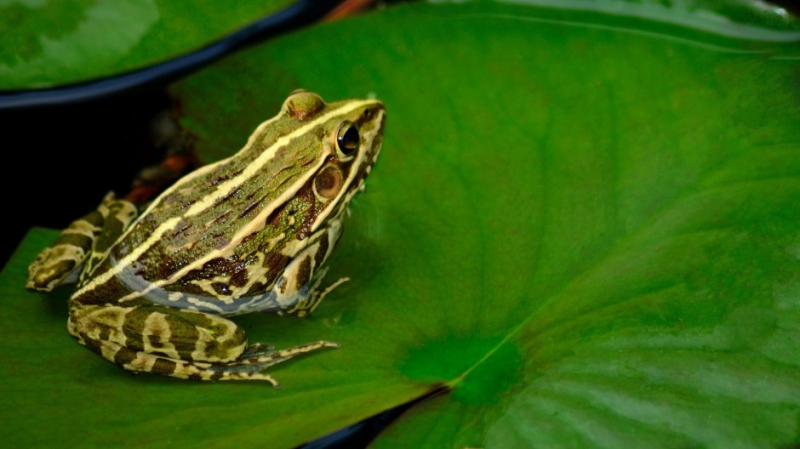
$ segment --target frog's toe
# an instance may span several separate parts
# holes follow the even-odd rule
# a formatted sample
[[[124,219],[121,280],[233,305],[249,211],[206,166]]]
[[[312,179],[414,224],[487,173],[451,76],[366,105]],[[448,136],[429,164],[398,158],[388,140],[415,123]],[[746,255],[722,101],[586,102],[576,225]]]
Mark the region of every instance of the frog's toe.
[[[249,347],[236,362],[232,362],[227,366],[255,366],[259,371],[290,359],[298,355],[324,348],[336,348],[340,347],[339,343],[327,341],[317,341],[281,350],[276,350],[272,347],[258,343]],[[268,350],[260,352],[253,350],[256,346]]]
[[[272,352],[275,348],[274,346],[260,343],[255,343],[255,344],[248,346],[244,351],[239,358],[240,360],[253,358],[262,355],[267,354]]]
[[[270,376],[263,374],[263,371],[270,367],[286,361],[298,355],[324,348],[336,348],[340,347],[339,343],[327,341],[317,341],[282,350],[276,350],[271,346],[258,343],[247,348],[238,361],[229,363],[225,365],[218,365],[210,367],[209,369],[227,376],[218,380],[265,380],[271,382],[274,388],[280,388],[279,384]],[[265,350],[259,352],[255,349]]]

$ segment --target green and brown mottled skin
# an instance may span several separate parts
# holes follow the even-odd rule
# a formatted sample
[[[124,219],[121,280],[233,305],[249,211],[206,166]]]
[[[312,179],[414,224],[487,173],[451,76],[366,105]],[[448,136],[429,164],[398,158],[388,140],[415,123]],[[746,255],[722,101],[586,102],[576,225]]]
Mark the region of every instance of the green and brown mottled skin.
[[[349,100],[326,105],[317,94],[301,91],[293,93],[285,102],[279,115],[259,125],[242,150],[230,158],[191,172],[159,196],[137,219],[133,204],[108,197],[98,209],[73,223],[52,246],[44,250],[29,268],[27,288],[46,291],[71,279],[71,274],[83,265],[77,290],[70,299],[69,333],[80,343],[126,369],[202,380],[253,379],[278,383],[262,370],[299,354],[338,344],[322,341],[275,352],[260,344],[248,345],[244,331],[225,317],[262,310],[303,315],[311,313],[329,290],[345,280],[340,280],[322,292],[318,288],[326,269],[321,268],[341,235],[343,214],[351,198],[361,189],[380,151],[385,114],[384,106],[376,100]]]

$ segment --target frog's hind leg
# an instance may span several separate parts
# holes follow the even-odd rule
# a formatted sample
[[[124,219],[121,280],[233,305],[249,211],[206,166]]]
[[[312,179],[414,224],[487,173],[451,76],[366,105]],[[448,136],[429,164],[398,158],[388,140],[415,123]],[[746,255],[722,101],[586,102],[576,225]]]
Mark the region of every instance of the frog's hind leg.
[[[133,372],[146,372],[184,379],[188,379],[212,381],[233,380],[256,380],[267,381],[275,388],[280,388],[280,384],[271,376],[262,372],[269,367],[288,360],[299,354],[305,353],[324,347],[330,347],[331,343],[322,341],[306,344],[283,350],[266,352],[248,359],[224,364],[182,360],[140,351],[135,351],[116,343],[106,341],[101,343],[101,349],[103,356],[126,369]]]
[[[174,309],[157,305],[140,305],[131,307],[115,306],[79,306],[72,307],[68,328],[74,338],[110,361],[132,372],[147,372],[185,379],[212,380],[260,380],[269,382],[277,388],[277,380],[261,372],[270,366],[289,360],[295,356],[325,347],[339,347],[336,343],[319,341],[278,351],[261,343],[248,346],[244,330],[231,321],[219,316],[188,310]]]
[[[54,243],[40,252],[36,259],[29,265],[26,288],[33,290],[49,292],[59,285],[76,281],[76,274],[85,264],[87,269],[82,271],[87,274],[95,264],[105,255],[105,251],[138,214],[136,208],[132,203],[122,200],[116,200],[109,193],[97,209],[73,222],[62,232]]]

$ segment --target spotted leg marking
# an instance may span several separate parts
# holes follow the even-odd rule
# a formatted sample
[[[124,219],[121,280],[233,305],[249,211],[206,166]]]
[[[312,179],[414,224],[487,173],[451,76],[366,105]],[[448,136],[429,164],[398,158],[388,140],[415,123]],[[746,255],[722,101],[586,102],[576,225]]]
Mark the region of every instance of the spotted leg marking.
[[[147,372],[185,379],[212,380],[264,380],[279,388],[278,382],[272,377],[263,373],[266,368],[288,360],[298,355],[326,347],[335,348],[340,345],[332,342],[319,341],[280,350],[261,344],[248,345],[244,330],[233,322],[219,316],[188,310],[182,310],[156,305],[140,305],[129,307],[113,305],[98,306],[72,304],[68,326],[70,333],[76,340],[99,354],[106,359],[132,372]]]

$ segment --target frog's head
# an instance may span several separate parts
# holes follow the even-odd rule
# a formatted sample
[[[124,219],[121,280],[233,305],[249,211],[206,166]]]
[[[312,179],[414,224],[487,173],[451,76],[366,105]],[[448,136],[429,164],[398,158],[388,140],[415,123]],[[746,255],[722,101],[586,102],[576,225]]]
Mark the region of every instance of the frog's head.
[[[358,191],[363,189],[365,180],[376,160],[381,148],[386,109],[380,101],[371,99],[359,100],[347,100],[326,105],[320,96],[306,91],[295,91],[284,103],[282,112],[300,122],[306,122],[323,119],[323,123],[318,129],[318,143],[322,148],[323,163],[316,171],[307,185],[313,193],[317,205],[311,225],[308,230],[312,233],[322,226],[329,219],[340,217],[349,202]]]

